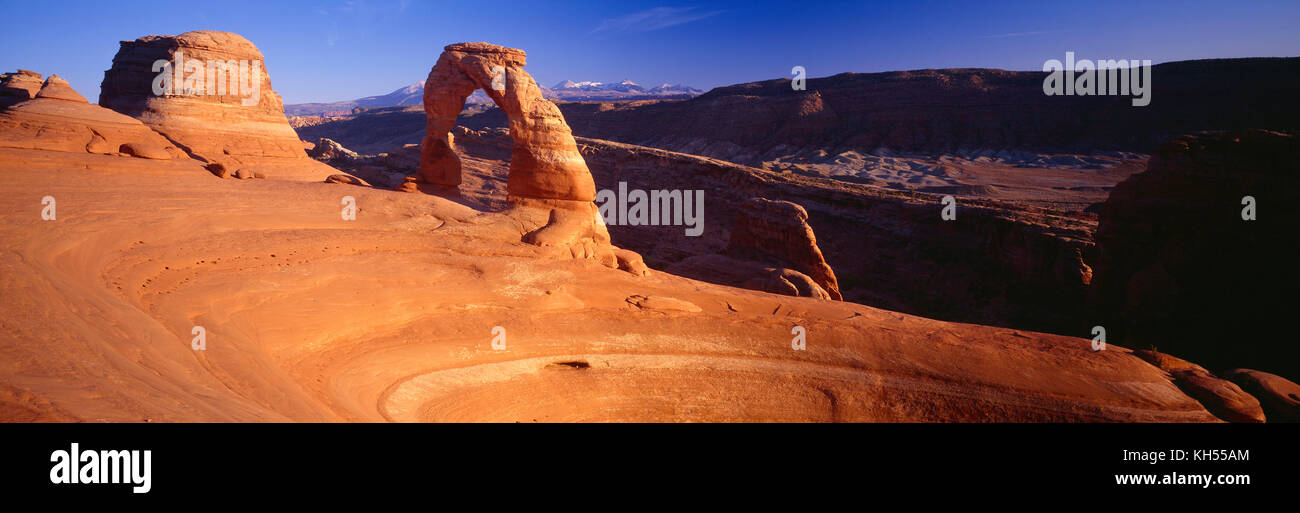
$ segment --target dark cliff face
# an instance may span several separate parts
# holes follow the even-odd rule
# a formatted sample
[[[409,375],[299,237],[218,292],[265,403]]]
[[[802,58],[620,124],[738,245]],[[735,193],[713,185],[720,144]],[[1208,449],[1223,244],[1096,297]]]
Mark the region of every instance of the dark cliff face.
[[[1258,130],[1175,137],[1153,153],[1148,169],[1119,184],[1101,208],[1096,239],[1099,251],[1090,302],[1096,321],[1107,328],[1110,341],[1134,347],[1152,347],[1218,370],[1234,367],[1256,368],[1294,378],[1300,374],[1300,347],[1286,330],[1294,314],[1292,298],[1300,283],[1300,271],[1295,264],[1292,239],[1300,230],[1300,218],[1295,209],[1300,199],[1300,148],[1294,136]],[[1244,196],[1255,198],[1256,220],[1242,220]]]
[[[816,148],[942,153],[982,149],[1011,149],[1071,153],[1119,150],[1147,153],[1166,138],[1191,131],[1260,128],[1293,130],[1300,121],[1300,58],[1256,58],[1175,62],[1153,66],[1151,104],[1134,108],[1129,96],[1046,96],[1043,92],[1044,72],[1016,72],[988,69],[944,69],[861,74],[852,72],[808,81],[806,90],[794,91],[786,79],[719,87],[692,100],[617,104],[566,104],[561,107],[575,134],[714,157],[749,164]]]

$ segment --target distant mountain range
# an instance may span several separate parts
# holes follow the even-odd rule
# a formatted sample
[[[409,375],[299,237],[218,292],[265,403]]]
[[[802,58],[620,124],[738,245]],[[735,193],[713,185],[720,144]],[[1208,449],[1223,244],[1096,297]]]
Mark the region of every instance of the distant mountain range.
[[[599,101],[659,99],[690,99],[705,92],[685,85],[667,83],[647,88],[629,80],[617,82],[574,81],[566,80],[549,87],[541,87],[544,98],[563,101]],[[290,104],[285,106],[286,114],[292,116],[337,115],[347,114],[359,107],[384,107],[406,105],[419,105],[423,102],[424,82],[422,81],[398,89],[384,95],[366,97],[353,100],[325,103]],[[490,99],[482,90],[477,90],[467,99],[467,103],[491,103]]]
[[[630,80],[625,80],[615,83],[607,83],[586,81],[580,82],[565,80],[553,86],[548,90],[559,96],[573,95],[579,92],[597,92],[647,94],[651,95],[674,94],[688,94],[693,96],[704,93],[700,90],[679,84],[671,84],[665,83],[648,89]]]

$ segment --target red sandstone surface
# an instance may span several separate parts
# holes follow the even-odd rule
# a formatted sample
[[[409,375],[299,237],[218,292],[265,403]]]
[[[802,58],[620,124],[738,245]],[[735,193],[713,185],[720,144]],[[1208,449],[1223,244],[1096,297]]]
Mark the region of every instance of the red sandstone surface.
[[[764,159],[746,162],[571,135],[565,110],[542,97],[524,67],[524,52],[481,42],[449,45],[431,69],[425,91],[422,145],[396,145],[382,155],[360,155],[329,139],[311,139],[312,160],[284,116],[264,65],[258,103],[249,106],[233,96],[150,95],[144,65],[179,51],[195,56],[261,60],[255,45],[236,34],[204,31],[123,41],[96,107],[53,76],[33,93],[34,72],[5,75],[3,96],[16,101],[0,112],[0,269],[0,420],[37,421],[961,421],[1256,422],[1294,414],[1294,382],[1217,359],[1209,371],[1181,347],[1159,347],[1189,359],[1114,345],[1096,351],[1085,329],[1093,323],[1087,296],[1140,327],[1145,318],[1121,307],[1205,267],[1185,255],[1197,248],[1172,229],[1155,256],[1120,248],[1143,243],[1130,212],[1169,206],[1141,190],[1212,191],[1216,177],[1290,194],[1288,183],[1273,183],[1295,165],[1291,135],[1267,133],[1175,140],[1106,200],[1105,188],[1034,198],[971,189],[948,192],[844,180],[810,167],[794,173]],[[594,205],[595,191],[621,182],[640,188],[702,190],[708,199],[702,237],[681,236],[682,226],[606,226]],[[465,97],[484,88],[509,120],[509,130],[474,130],[455,126]],[[1114,185],[1142,165],[1141,154],[1123,154],[1080,181]],[[967,156],[954,169],[990,167],[986,179],[1019,180],[1007,165]],[[1092,283],[1132,283],[1154,259],[1170,277],[1103,289]],[[823,113],[831,87],[820,98],[797,100],[811,121]],[[940,219],[941,197],[961,197],[956,221]],[[1102,201],[1102,227],[1079,205]],[[1126,324],[1123,337],[1135,347],[1148,342]],[[1105,268],[1091,267],[1096,232]],[[1159,218],[1185,230],[1176,212]],[[1175,308],[1174,320],[1197,313]],[[712,93],[682,104],[725,96]]]

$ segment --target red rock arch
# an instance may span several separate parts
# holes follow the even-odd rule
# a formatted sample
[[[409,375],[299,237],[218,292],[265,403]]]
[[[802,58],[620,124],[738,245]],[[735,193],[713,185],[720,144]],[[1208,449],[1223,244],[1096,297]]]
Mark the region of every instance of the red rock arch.
[[[531,198],[588,201],[596,199],[594,181],[558,108],[543,97],[540,88],[524,69],[526,56],[524,51],[482,42],[448,44],[426,80],[423,102],[427,116],[426,135],[422,143],[420,174],[428,183],[454,187],[461,183],[461,163],[454,150],[454,140],[451,132],[468,96],[480,88],[507,114],[513,144],[507,189],[511,196]]]

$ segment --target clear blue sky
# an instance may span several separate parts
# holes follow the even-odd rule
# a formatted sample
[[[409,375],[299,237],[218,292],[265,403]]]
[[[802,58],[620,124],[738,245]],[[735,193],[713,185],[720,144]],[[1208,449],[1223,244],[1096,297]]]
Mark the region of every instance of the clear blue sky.
[[[0,0],[5,20],[5,43],[0,46],[0,69],[58,73],[93,101],[120,40],[152,34],[173,34],[202,29],[233,31],[253,41],[264,53],[274,87],[288,103],[342,100],[383,93],[423,79],[446,43],[481,40],[524,49],[529,53],[529,71],[545,86],[563,80],[632,80],[642,83],[679,82],[701,88],[788,76],[792,66],[803,65],[811,78],[849,71],[865,72],[944,67],[991,67],[1019,70],[1040,69],[1045,59],[1063,59],[1067,50],[1085,58],[1139,58],[1160,62],[1201,58],[1300,55],[1300,0],[1077,1],[971,2],[926,1],[872,2],[761,1],[711,2],[526,1],[336,0],[304,1],[273,0],[39,2]]]

